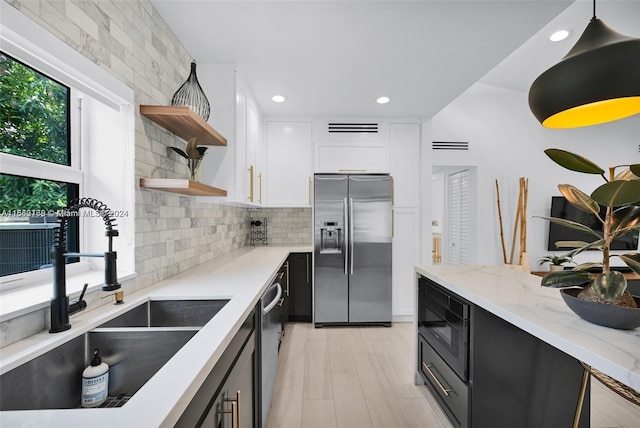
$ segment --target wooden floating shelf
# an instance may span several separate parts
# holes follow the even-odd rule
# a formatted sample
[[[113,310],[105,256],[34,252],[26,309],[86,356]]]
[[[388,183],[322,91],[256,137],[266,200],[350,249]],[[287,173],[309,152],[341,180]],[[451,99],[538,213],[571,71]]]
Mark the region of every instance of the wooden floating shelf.
[[[193,196],[227,196],[227,191],[198,182],[185,179],[172,179],[140,178],[140,187],[144,188],[153,189]]]
[[[140,105],[140,113],[151,120],[178,136],[187,141],[197,136],[198,145],[210,145],[227,146],[227,140],[205,121],[188,107],[159,106],[155,105]]]

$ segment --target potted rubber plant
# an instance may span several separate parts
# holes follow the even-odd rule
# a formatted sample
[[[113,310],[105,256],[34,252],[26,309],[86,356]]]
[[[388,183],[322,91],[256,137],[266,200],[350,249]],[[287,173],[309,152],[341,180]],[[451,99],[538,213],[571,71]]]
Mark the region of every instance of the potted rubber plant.
[[[602,261],[579,264],[570,270],[551,272],[543,277],[541,285],[547,287],[560,288],[562,297],[571,310],[587,321],[597,324],[615,328],[632,329],[640,326],[639,298],[632,296],[627,289],[627,281],[623,273],[610,269],[610,259],[617,256],[633,271],[640,274],[640,253],[611,254],[611,244],[614,239],[623,235],[640,231],[640,206],[634,205],[640,202],[640,164],[610,166],[607,171],[588,159],[570,152],[554,148],[545,150],[545,154],[557,164],[571,171],[602,176],[604,183],[588,194],[569,184],[559,184],[558,189],[570,204],[582,211],[595,216],[602,224],[602,233],[586,225],[562,218],[544,217],[548,220],[563,226],[586,232],[594,238],[591,242],[577,241],[563,241],[555,243],[557,247],[570,249],[565,256],[572,258],[585,250],[599,250],[602,255]],[[595,275],[588,271],[594,268],[601,268],[602,272]],[[604,216],[601,215],[601,206],[606,208]]]
[[[564,270],[564,263],[573,263],[573,259],[567,255],[548,255],[543,257],[538,260],[538,264],[541,266],[545,264],[550,264],[550,271],[557,271]]]

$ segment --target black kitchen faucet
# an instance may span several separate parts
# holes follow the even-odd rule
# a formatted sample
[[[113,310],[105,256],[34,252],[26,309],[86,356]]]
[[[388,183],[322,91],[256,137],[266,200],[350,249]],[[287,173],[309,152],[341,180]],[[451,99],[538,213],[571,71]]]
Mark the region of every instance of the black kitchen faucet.
[[[50,304],[51,320],[50,333],[62,332],[70,328],[69,316],[85,309],[87,305],[83,298],[88,285],[85,284],[78,301],[70,305],[66,290],[66,280],[65,257],[103,257],[105,261],[105,281],[101,289],[105,291],[112,291],[120,288],[121,284],[117,280],[117,272],[116,265],[117,253],[113,251],[112,244],[113,237],[118,235],[111,212],[106,205],[96,199],[82,198],[71,201],[61,212],[58,217],[59,226],[51,252],[53,272],[53,297]],[[66,253],[66,238],[67,222],[69,218],[77,216],[81,208],[91,208],[102,217],[106,226],[106,235],[108,239],[108,251],[103,254],[83,253]]]

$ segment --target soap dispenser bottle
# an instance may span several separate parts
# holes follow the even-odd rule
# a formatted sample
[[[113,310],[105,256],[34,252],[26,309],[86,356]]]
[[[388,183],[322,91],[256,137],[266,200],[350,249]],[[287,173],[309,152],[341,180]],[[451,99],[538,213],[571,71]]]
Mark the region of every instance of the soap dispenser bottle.
[[[82,374],[82,392],[81,403],[82,407],[97,407],[107,399],[108,393],[109,366],[101,360],[98,349],[94,349],[93,356],[90,366],[86,367]]]

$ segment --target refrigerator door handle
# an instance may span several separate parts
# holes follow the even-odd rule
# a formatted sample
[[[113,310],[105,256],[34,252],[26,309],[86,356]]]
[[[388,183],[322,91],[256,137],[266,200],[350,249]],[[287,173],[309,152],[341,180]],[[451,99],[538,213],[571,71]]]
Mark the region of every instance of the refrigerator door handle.
[[[354,249],[354,233],[353,224],[355,223],[354,218],[353,198],[350,198],[349,209],[350,207],[349,224],[349,239],[350,247],[349,251],[350,263],[350,272],[353,276],[354,265],[353,267]]]
[[[343,213],[345,225],[345,229],[344,246],[344,274],[347,275],[348,273],[348,257],[347,252],[348,254],[349,238],[350,240],[348,231],[350,226],[350,223],[348,215],[347,198],[345,197],[343,201]]]

